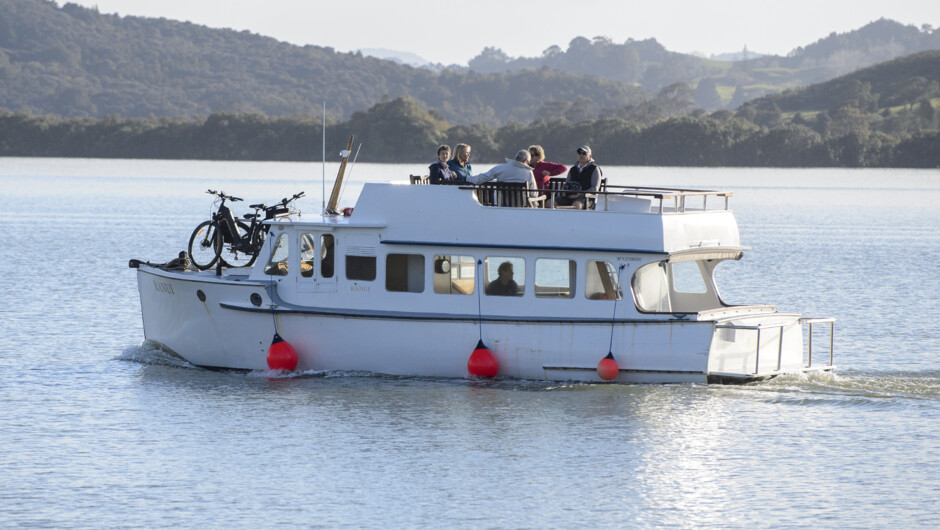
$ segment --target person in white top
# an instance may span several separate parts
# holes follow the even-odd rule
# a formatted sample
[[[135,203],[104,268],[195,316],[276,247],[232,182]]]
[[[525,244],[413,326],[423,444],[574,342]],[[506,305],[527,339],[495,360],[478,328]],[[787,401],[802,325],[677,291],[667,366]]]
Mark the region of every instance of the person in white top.
[[[514,160],[506,159],[506,163],[496,166],[485,172],[468,177],[468,182],[475,184],[481,184],[495,179],[498,182],[523,182],[527,183],[527,188],[537,191],[537,187],[532,170],[528,163],[530,159],[530,153],[526,150],[521,150],[517,152]],[[530,196],[534,193],[530,191]]]

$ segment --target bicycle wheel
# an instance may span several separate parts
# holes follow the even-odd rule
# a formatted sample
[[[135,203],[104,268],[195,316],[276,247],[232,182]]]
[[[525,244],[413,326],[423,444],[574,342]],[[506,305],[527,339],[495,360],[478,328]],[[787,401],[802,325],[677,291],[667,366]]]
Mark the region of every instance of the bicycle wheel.
[[[239,251],[235,249],[235,245],[231,245],[222,249],[221,256],[223,264],[228,267],[247,267],[253,264],[257,255],[257,250],[260,250],[260,245],[250,245],[251,248]],[[244,222],[237,221],[238,239],[242,248],[247,243],[249,228]],[[257,248],[254,252],[251,251]]]
[[[215,264],[219,257],[222,245],[221,236],[216,223],[212,221],[205,221],[197,226],[190,237],[188,250],[192,264],[202,271],[210,268]]]

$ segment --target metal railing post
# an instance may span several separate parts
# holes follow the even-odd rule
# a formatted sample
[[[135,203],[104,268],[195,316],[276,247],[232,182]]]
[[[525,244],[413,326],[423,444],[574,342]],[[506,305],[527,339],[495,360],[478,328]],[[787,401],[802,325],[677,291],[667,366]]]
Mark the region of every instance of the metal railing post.
[[[759,374],[759,363],[760,347],[761,343],[760,339],[761,333],[761,329],[758,325],[757,332],[757,341],[755,359],[755,375]]]
[[[808,326],[808,336],[807,363],[806,367],[808,368],[812,367],[812,353],[813,331],[813,323],[809,321]]]

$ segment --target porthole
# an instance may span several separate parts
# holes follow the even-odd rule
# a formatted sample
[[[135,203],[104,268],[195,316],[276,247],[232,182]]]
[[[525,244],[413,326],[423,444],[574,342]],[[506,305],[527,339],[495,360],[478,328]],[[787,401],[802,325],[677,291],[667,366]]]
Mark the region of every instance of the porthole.
[[[201,290],[197,290],[196,294],[198,299],[202,302],[204,302],[206,301],[206,297],[205,293]]]
[[[257,307],[260,307],[262,303],[262,299],[259,293],[252,293],[250,297],[250,300],[253,305]]]

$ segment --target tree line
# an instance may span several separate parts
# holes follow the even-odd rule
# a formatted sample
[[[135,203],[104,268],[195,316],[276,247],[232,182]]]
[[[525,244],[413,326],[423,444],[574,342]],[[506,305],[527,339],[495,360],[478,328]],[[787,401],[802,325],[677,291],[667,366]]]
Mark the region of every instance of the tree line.
[[[342,121],[334,120],[326,123],[327,153],[339,152],[353,134],[361,148],[359,162],[431,163],[440,144],[470,143],[475,164],[497,163],[531,144],[542,144],[551,159],[570,164],[579,145],[590,144],[600,164],[670,166],[837,167],[893,167],[940,168],[940,134],[933,105],[912,106],[904,119],[931,120],[930,127],[917,126],[913,132],[884,132],[856,125],[850,108],[845,116],[820,113],[810,119],[797,116],[776,124],[757,124],[767,111],[743,110],[741,115],[725,111],[707,114],[702,111],[645,124],[618,117],[572,121],[564,119],[541,119],[528,124],[513,122],[498,127],[484,124],[452,125],[411,98],[403,97],[381,102]],[[317,161],[321,158],[322,125],[320,116],[273,117],[250,113],[218,112],[202,118],[65,118],[0,111],[0,156]]]

